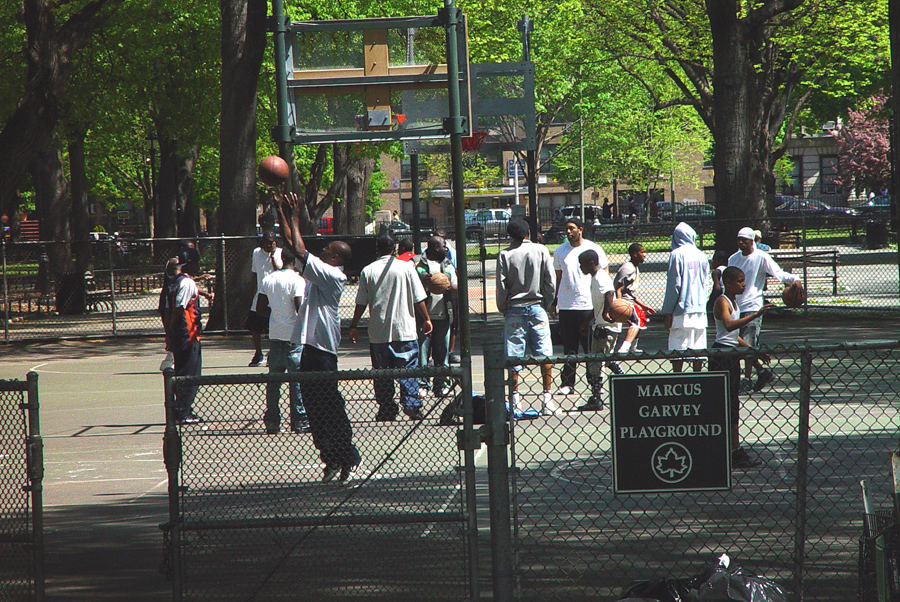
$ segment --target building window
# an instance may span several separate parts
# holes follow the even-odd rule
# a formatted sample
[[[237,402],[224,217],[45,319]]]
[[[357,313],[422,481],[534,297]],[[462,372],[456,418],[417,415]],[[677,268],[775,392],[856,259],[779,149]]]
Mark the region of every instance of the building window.
[[[401,180],[411,180],[412,175],[411,172],[411,167],[410,156],[404,155],[401,160]],[[426,163],[425,163],[420,156],[418,167],[419,180],[421,181],[427,179],[428,175]]]
[[[820,156],[820,180],[821,190],[823,194],[836,194],[839,187],[835,181],[838,176],[838,156]]]
[[[538,173],[544,175],[550,175],[553,171],[553,162],[552,157],[555,153],[557,148],[555,145],[551,146],[546,145],[541,148],[540,158],[538,160],[539,168]]]

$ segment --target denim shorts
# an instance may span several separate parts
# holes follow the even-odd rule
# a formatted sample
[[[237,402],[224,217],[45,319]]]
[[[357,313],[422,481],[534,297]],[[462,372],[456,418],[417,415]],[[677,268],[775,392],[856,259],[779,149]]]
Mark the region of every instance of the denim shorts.
[[[513,306],[508,308],[505,315],[504,328],[504,338],[506,342],[506,357],[543,356],[549,356],[553,354],[553,350],[548,315],[540,303],[528,306]]]
[[[763,315],[751,321],[740,329],[740,337],[752,347],[759,345],[759,336],[763,319]],[[741,312],[739,317],[744,317],[756,312]]]

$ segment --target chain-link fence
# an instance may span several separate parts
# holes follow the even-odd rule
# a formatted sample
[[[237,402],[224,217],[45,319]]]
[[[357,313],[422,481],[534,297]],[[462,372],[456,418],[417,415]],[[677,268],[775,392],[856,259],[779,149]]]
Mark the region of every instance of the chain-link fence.
[[[856,596],[859,546],[865,518],[859,483],[864,478],[873,499],[892,500],[890,452],[897,448],[900,388],[900,344],[887,343],[850,346],[774,348],[768,351],[773,379],[753,380],[749,386],[740,385],[735,423],[742,449],[731,454],[730,486],[723,490],[643,493],[616,493],[615,476],[651,470],[623,451],[616,455],[613,445],[631,437],[634,444],[656,447],[680,431],[658,428],[679,423],[677,409],[663,409],[664,400],[616,397],[614,413],[610,406],[611,383],[637,376],[645,383],[672,370],[672,360],[683,360],[687,371],[696,357],[721,360],[730,356],[712,352],[563,357],[508,362],[507,366],[520,366],[517,379],[520,409],[544,410],[543,415],[528,421],[529,412],[509,424],[511,469],[516,597],[522,600],[613,600],[632,579],[686,578],[714,566],[716,557],[726,551],[745,569],[779,583],[799,601],[851,600]],[[556,384],[559,369],[573,360],[577,379],[572,393],[544,398],[541,365],[549,365]],[[501,382],[493,397],[506,398],[512,381],[506,374],[501,349],[486,349],[486,382]],[[647,430],[619,431],[610,421],[634,411],[647,419]],[[727,394],[719,398],[682,398],[682,403],[725,405]],[[585,368],[591,364],[598,376],[586,379]],[[701,465],[695,450],[693,464]],[[625,376],[610,376],[621,369]]]
[[[772,218],[761,224],[748,224],[742,221],[729,221],[734,232],[747,225],[760,229],[763,243],[771,247],[770,253],[782,269],[798,277],[808,292],[808,298],[802,312],[863,313],[867,315],[894,314],[900,309],[900,271],[896,232],[890,232],[888,217],[800,215]],[[681,220],[647,223],[614,223],[585,226],[585,236],[604,248],[614,270],[628,258],[627,248],[633,243],[641,243],[647,252],[646,261],[641,267],[640,297],[651,306],[659,308],[665,293],[666,269],[674,226]],[[698,247],[704,250],[714,266],[727,261],[727,256],[717,258],[714,253],[716,221],[713,217],[684,219],[696,230]],[[564,229],[558,225],[545,232],[545,242],[552,247],[565,240]],[[783,286],[772,278],[768,280],[766,296],[779,305]]]
[[[37,373],[31,372],[27,381],[0,381],[0,560],[0,600],[12,602],[44,601],[44,562],[42,489],[43,477],[43,456],[37,392]]]
[[[90,261],[85,261],[85,253],[79,253],[80,263],[75,260],[74,243],[42,242],[2,242],[2,313],[5,341],[163,334],[162,325],[158,311],[164,264],[168,258],[177,254],[179,243],[178,239],[134,239],[110,238],[83,243],[90,248]],[[254,237],[199,238],[197,244],[201,254],[201,272],[212,276],[199,282],[205,292],[232,290],[227,281],[250,269],[250,257],[259,240]],[[201,300],[205,317],[216,316],[207,332],[243,331],[253,289],[251,285],[248,295],[218,294],[216,307],[210,308],[205,300]],[[469,310],[472,320],[486,320],[485,248],[476,241],[467,245]],[[340,315],[346,326],[353,315],[359,269],[376,259],[372,237],[354,237],[359,243],[353,263],[347,270],[350,281],[345,288],[339,308]],[[318,251],[324,237],[310,237],[310,250]],[[245,278],[255,279],[254,275],[243,274]]]
[[[331,599],[456,600],[477,597],[477,552],[474,548],[474,482],[473,451],[461,451],[459,428],[437,418],[460,393],[464,372],[458,368],[167,378],[166,464],[169,474],[170,522],[166,525],[168,562],[175,600],[327,600]],[[397,381],[414,393],[404,405],[422,404],[422,419],[379,415],[374,388],[385,391]],[[193,412],[203,420],[197,424],[176,424],[171,409],[176,395],[196,386]],[[289,429],[288,383],[298,383],[311,428]],[[347,448],[351,440],[362,459],[350,477],[328,471],[340,449]],[[270,413],[264,421],[267,387],[275,387],[282,424]],[[458,414],[471,438],[471,407]],[[420,390],[440,388],[441,380],[446,386],[442,396]]]

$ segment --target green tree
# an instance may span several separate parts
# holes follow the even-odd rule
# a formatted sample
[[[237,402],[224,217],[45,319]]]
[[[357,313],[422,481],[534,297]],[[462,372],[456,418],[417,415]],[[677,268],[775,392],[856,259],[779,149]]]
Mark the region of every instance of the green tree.
[[[681,105],[693,107],[712,133],[715,149],[713,160],[718,214],[758,224],[764,219],[775,188],[774,164],[784,152],[782,142],[789,135],[814,94],[845,98],[879,78],[884,65],[876,56],[886,56],[886,1],[864,0],[849,3],[830,0],[765,0],[748,5],[720,0],[698,3],[682,0],[667,3],[645,0],[636,2],[593,3],[590,8],[600,31],[606,32],[599,42],[619,59],[622,67],[646,87],[658,109]],[[650,72],[655,65],[677,85],[678,94],[670,94],[671,87],[660,89],[643,74]],[[731,249],[737,223],[720,222],[716,246]]]

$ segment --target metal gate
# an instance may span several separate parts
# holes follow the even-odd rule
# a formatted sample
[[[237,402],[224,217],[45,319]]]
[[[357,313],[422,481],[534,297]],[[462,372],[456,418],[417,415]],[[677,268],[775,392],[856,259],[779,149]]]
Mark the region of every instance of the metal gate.
[[[43,454],[40,430],[38,396],[38,374],[30,371],[26,381],[12,380],[0,381],[0,559],[0,600],[12,602],[44,601],[44,563],[42,487],[43,475]]]
[[[165,527],[174,600],[448,600],[478,599],[473,452],[462,449],[472,433],[471,408],[457,413],[463,426],[437,424],[436,419],[461,390],[461,368],[433,368],[422,370],[382,370],[177,378],[167,375],[166,463],[169,474],[170,521]],[[267,383],[305,382],[315,386],[336,380],[352,425],[354,442],[364,459],[348,484],[323,483],[323,469],[310,434],[292,432],[284,426],[279,434],[266,434],[263,416]],[[451,394],[438,398],[429,393],[423,400],[427,420],[374,421],[377,410],[372,387],[373,378],[399,379],[448,377],[453,384]],[[176,387],[198,386],[193,410],[204,422],[179,426],[170,412]],[[287,407],[287,395],[281,390],[281,406]]]
[[[856,597],[859,541],[864,531],[864,511],[859,482],[865,479],[872,497],[883,509],[892,507],[890,452],[897,448],[900,389],[900,346],[896,343],[812,348],[793,347],[770,350],[776,378],[768,387],[740,394],[740,434],[744,449],[759,466],[733,470],[730,491],[616,495],[613,490],[610,416],[605,389],[601,411],[577,411],[592,393],[582,379],[572,395],[556,397],[565,413],[509,423],[511,518],[510,581],[495,584],[496,600],[616,600],[631,580],[691,577],[715,566],[717,556],[728,552],[742,568],[778,583],[798,601],[850,600]],[[550,362],[556,370],[567,358],[520,361],[519,390],[522,405],[540,408],[540,364]],[[681,354],[617,356],[621,367],[629,374],[669,373],[671,359],[686,356]],[[503,359],[486,366],[486,380],[493,385],[493,399],[505,399]],[[579,379],[588,358],[576,358]],[[493,473],[501,474],[506,467],[496,466]],[[619,471],[628,463],[619,458]]]

